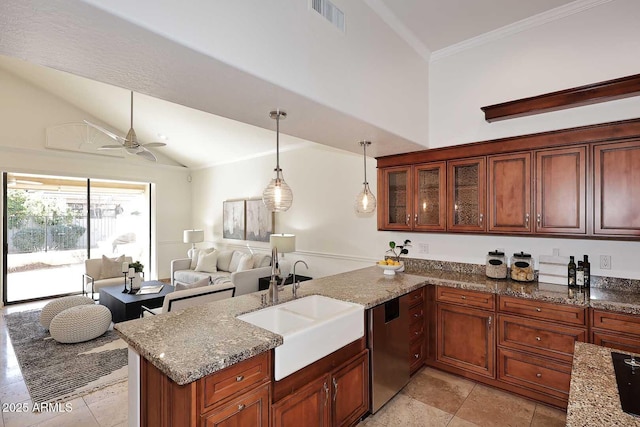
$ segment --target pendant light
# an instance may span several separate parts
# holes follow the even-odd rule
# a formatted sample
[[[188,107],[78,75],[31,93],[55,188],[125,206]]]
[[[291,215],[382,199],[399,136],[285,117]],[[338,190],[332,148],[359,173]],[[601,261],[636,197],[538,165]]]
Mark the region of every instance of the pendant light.
[[[264,190],[262,200],[269,211],[276,212],[282,212],[286,211],[291,207],[293,199],[292,190],[284,180],[282,172],[279,165],[279,121],[286,118],[287,113],[278,109],[270,112],[270,117],[276,120],[276,156],[277,162],[274,170],[275,176]]]
[[[364,213],[368,214],[374,212],[376,208],[376,199],[370,189],[367,181],[366,172],[366,147],[372,144],[370,141],[360,141],[360,145],[363,147],[364,155],[364,181],[363,183],[364,187],[362,191],[357,195],[356,200],[355,208],[357,213]]]

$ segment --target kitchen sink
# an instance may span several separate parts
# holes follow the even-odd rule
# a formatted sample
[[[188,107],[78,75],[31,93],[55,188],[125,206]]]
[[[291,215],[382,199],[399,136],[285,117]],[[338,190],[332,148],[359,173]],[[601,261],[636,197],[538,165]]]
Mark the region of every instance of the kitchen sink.
[[[275,367],[274,378],[279,380],[354,341],[364,336],[364,306],[318,295],[313,295],[238,316],[239,319],[283,336],[283,344],[275,349]]]

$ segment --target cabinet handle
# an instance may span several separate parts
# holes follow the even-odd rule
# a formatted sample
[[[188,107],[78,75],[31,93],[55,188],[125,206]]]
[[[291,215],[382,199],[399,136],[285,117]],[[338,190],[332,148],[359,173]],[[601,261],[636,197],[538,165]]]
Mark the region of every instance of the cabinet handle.
[[[492,316],[489,316],[488,321],[488,326],[490,327],[492,323]]]
[[[536,339],[537,341],[541,341],[541,338],[537,336]]]
[[[244,376],[240,375],[236,377],[236,382],[241,382],[244,378]]]
[[[418,214],[416,213],[414,217],[414,224],[417,225],[418,225]]]
[[[461,299],[466,300],[466,296],[462,295],[464,296],[461,296]]]
[[[416,318],[420,317],[422,314],[423,313],[414,313],[413,317]]]
[[[420,334],[420,332],[419,331],[415,331],[414,334],[416,336]]]
[[[479,225],[482,226],[483,224],[483,218],[484,216],[481,212],[479,215]]]
[[[541,378],[542,376],[542,374],[541,373],[537,373],[536,376],[537,378]]]
[[[421,354],[417,353],[415,355],[414,353],[414,358],[417,359],[419,359],[420,355]]]
[[[539,212],[537,215],[537,226],[540,227],[541,223],[541,215]]]
[[[536,312],[541,312],[542,311],[541,308],[537,307],[539,308],[536,308]]]
[[[243,404],[239,404],[238,407],[238,411],[242,411],[245,407],[245,405]]]
[[[323,388],[325,392],[325,405],[326,407],[328,400],[329,390],[326,380],[323,385]]]
[[[410,224],[410,214],[407,214],[406,221],[406,225],[409,226]]]
[[[335,378],[332,379],[334,390],[333,400],[335,403],[337,395],[338,391],[338,384]]]
[[[529,226],[530,214],[528,213],[526,213],[525,218],[526,228],[530,227]]]

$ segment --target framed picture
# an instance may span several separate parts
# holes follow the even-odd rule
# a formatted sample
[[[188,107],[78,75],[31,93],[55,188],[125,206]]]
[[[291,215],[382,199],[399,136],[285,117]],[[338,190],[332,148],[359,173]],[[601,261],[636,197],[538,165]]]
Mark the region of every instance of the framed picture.
[[[252,199],[246,200],[246,240],[255,241],[269,242],[269,236],[273,233],[274,225],[274,218],[273,213],[268,210],[261,199]]]
[[[245,200],[233,200],[231,201],[223,201],[223,238],[245,240]]]

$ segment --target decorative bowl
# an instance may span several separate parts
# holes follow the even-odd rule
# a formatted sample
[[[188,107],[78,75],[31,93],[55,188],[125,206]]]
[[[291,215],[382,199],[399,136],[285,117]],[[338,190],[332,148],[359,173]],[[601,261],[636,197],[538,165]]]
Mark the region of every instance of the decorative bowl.
[[[404,267],[404,263],[401,261],[399,265],[390,265],[376,264],[378,267],[384,270],[384,274],[387,275],[391,276],[395,275],[396,271],[401,269]]]

